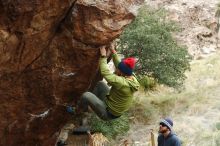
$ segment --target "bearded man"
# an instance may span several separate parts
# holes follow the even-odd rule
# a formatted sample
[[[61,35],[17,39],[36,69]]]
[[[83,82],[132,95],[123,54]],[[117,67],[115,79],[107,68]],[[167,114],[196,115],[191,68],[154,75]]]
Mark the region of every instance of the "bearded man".
[[[164,118],[166,119],[162,119],[159,124],[160,125],[159,130],[159,135],[157,141],[158,139],[158,146],[181,146],[181,142],[180,141],[176,134],[174,133],[172,129],[173,127],[173,123],[172,119],[168,118]]]

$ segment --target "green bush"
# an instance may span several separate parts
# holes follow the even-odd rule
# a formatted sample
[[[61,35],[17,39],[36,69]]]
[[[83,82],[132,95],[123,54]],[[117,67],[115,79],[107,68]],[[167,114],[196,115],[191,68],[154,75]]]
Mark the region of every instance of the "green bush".
[[[148,7],[144,6],[140,11],[138,15],[134,21],[125,29],[118,42],[118,48],[121,53],[125,55],[125,57],[132,56],[138,58],[136,73],[139,75],[146,75],[151,76],[156,79],[158,83],[165,84],[171,87],[178,87],[183,84],[184,79],[185,80],[186,76],[184,75],[185,71],[190,69],[190,63],[189,65],[190,57],[186,48],[182,46],[179,46],[172,36],[172,32],[178,31],[178,28],[173,22],[167,21],[165,12],[163,9],[157,10],[150,10]]]
[[[154,78],[149,77],[145,75],[146,76],[143,76],[141,75],[137,77],[138,80],[141,86],[143,87],[144,91],[151,90],[153,90],[156,86],[156,82]]]
[[[94,114],[91,116],[90,123],[90,124],[92,131],[99,132],[106,136],[108,139],[112,139],[116,138],[116,136],[125,134],[129,129],[129,121],[128,114],[123,114],[121,117],[114,120],[108,121],[104,121],[99,118]]]

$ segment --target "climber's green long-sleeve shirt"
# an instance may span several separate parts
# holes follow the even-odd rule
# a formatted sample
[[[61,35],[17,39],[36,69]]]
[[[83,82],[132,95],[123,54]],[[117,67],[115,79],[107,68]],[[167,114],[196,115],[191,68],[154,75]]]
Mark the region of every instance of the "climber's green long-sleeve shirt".
[[[110,72],[107,62],[107,58],[100,58],[100,68],[102,76],[103,76],[108,83],[108,84],[112,86],[111,90],[110,90],[109,94],[106,99],[106,103],[108,107],[108,109],[113,115],[118,116],[122,115],[125,111],[127,111],[130,106],[132,102],[133,97],[133,93],[138,90],[139,86],[139,82],[137,80],[133,75],[132,78],[128,78],[121,76],[119,76],[115,74]],[[116,53],[114,54],[113,55],[113,60],[115,67],[117,67],[120,61]]]

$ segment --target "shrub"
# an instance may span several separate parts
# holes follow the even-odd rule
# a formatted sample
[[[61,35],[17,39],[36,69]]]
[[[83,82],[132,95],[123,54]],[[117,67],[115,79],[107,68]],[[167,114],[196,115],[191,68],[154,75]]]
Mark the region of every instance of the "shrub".
[[[156,82],[154,78],[149,77],[145,75],[146,76],[143,76],[141,75],[137,77],[138,80],[141,86],[143,87],[144,91],[151,90],[153,90],[156,86]]]
[[[91,116],[90,123],[92,131],[99,132],[100,132],[104,135],[109,139],[113,139],[117,137],[116,136],[125,134],[129,129],[129,121],[128,114],[123,114],[121,117],[114,120],[108,121],[104,121],[99,118],[94,114]]]
[[[189,65],[190,57],[186,48],[182,46],[179,46],[172,36],[172,32],[178,31],[178,27],[172,22],[166,20],[166,14],[163,9],[157,10],[151,10],[145,6],[141,8],[139,13],[135,20],[125,29],[120,38],[118,42],[118,48],[121,53],[125,55],[125,57],[132,56],[138,58],[136,73],[139,75],[146,75],[151,76],[156,79],[158,83],[165,84],[171,87],[178,87],[183,84],[184,79],[185,80],[186,76],[184,75],[185,71],[190,69],[190,63]]]

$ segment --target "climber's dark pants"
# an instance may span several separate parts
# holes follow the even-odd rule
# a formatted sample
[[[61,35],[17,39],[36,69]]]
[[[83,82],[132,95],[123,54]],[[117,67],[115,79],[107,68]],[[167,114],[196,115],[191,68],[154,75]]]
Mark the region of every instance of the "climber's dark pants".
[[[109,92],[110,88],[109,87],[105,82],[101,81],[99,82],[98,82],[93,91],[94,92],[87,92],[83,93],[82,98],[82,102],[84,105],[85,106],[89,105],[92,109],[101,119],[106,120],[111,120],[119,117],[117,117],[113,115],[109,112],[108,113],[106,102],[105,104],[106,96]]]

